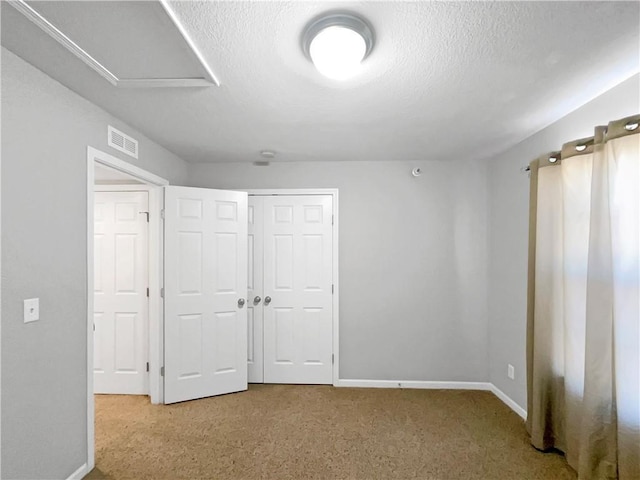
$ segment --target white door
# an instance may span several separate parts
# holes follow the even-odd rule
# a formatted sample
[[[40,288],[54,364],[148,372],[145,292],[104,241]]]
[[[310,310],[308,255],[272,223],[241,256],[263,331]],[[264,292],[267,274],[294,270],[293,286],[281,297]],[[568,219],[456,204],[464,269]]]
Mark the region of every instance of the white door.
[[[263,197],[250,196],[248,200],[248,298],[247,306],[248,324],[248,350],[247,354],[248,366],[248,382],[253,383],[263,383],[264,379],[263,370],[263,305],[262,301],[263,291]]]
[[[94,392],[113,394],[148,394],[148,376],[146,369],[148,352],[148,299],[147,295],[148,279],[148,192],[95,192],[94,269]]]
[[[332,195],[286,196],[263,196],[264,251],[264,383],[275,383],[332,384]]]
[[[247,193],[171,186],[165,189],[165,404],[240,391],[247,389],[247,309],[246,303],[247,285]]]

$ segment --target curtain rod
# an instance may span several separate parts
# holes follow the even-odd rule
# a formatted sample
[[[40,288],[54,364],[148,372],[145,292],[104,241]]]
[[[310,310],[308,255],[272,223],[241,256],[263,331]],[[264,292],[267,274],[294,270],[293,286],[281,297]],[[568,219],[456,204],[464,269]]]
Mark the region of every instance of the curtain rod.
[[[629,132],[633,131],[640,127],[640,123],[635,115],[633,118],[632,118],[624,124],[624,129]],[[583,139],[584,141],[579,143],[574,146],[575,150],[579,152],[584,151],[589,145],[594,143],[595,137],[591,137],[587,139]],[[519,169],[523,173],[530,174],[531,169],[529,165],[527,165]],[[607,134],[611,123],[609,125],[602,127],[605,135]],[[555,163],[555,159],[552,158],[551,162]]]

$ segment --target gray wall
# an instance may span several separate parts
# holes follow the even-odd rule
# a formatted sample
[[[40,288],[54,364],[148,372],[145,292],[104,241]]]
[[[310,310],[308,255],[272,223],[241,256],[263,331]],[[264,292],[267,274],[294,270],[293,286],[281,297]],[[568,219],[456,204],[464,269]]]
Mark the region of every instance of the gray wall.
[[[487,211],[486,166],[477,163],[409,162],[363,162],[275,163],[268,167],[257,167],[250,164],[199,164],[190,167],[190,184],[194,186],[232,189],[253,188],[340,188],[340,378],[345,379],[374,379],[440,381],[488,381],[487,268]],[[415,179],[410,173],[413,167],[422,167],[423,175]]]
[[[489,269],[489,301],[490,381],[525,409],[526,407],[526,308],[528,239],[529,178],[519,170],[538,156],[560,148],[562,144],[568,141],[593,135],[594,125],[605,125],[610,121],[640,112],[640,77],[636,75],[500,155],[489,163],[490,218]],[[515,381],[507,378],[507,366],[510,362],[515,368]]]
[[[2,478],[66,478],[86,461],[87,451],[86,428],[87,377],[86,262],[86,206],[87,146],[92,146],[116,156],[121,154],[106,145],[108,123],[139,139],[140,161],[125,156],[121,158],[178,183],[184,182],[188,168],[183,161],[53,80],[3,48],[1,53],[2,121],[2,360]],[[22,299],[40,297],[40,322],[24,324],[22,318]]]

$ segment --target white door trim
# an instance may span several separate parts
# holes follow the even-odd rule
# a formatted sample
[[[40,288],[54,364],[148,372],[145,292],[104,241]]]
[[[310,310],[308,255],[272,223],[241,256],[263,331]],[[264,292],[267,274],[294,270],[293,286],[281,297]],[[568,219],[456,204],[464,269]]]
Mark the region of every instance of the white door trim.
[[[245,191],[251,196],[295,195],[331,195],[333,208],[333,223],[332,236],[333,248],[332,271],[332,283],[334,288],[332,308],[333,324],[333,342],[332,346],[333,354],[333,385],[338,387],[339,381],[339,290],[339,189],[249,189]]]
[[[88,147],[88,156],[93,160],[89,160],[89,162],[94,161],[107,167],[129,175],[149,185],[156,186],[164,186],[169,185],[169,181],[154,174],[106,153],[98,150],[92,147]]]
[[[93,312],[94,252],[93,248],[94,230],[93,226],[94,218],[94,189],[102,189],[106,186],[94,186],[96,163],[126,174],[144,183],[146,185],[119,185],[118,188],[123,190],[148,189],[149,193],[150,223],[149,222],[150,258],[149,266],[150,284],[149,313],[149,349],[150,375],[149,380],[151,403],[163,403],[163,387],[160,372],[163,355],[163,306],[160,291],[162,284],[162,222],[160,217],[163,201],[162,187],[169,184],[167,180],[88,145],[87,150],[87,443],[88,447],[87,458],[87,468],[89,472],[95,467],[95,410],[93,388]],[[151,261],[154,257],[158,261]]]

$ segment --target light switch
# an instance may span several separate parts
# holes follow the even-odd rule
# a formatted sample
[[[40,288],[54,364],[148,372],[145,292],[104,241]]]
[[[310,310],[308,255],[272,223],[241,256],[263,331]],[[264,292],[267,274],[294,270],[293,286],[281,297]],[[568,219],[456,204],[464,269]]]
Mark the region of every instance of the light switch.
[[[39,320],[39,298],[34,298],[32,299],[28,299],[24,300],[24,323],[27,323]]]

